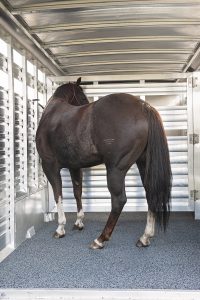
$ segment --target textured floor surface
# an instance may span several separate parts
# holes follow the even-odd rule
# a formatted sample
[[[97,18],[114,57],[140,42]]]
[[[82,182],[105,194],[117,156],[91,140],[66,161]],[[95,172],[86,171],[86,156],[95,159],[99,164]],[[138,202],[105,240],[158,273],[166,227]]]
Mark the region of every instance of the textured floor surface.
[[[45,224],[43,229],[38,232],[32,239],[27,240],[0,264],[0,288],[89,288],[152,289],[200,289],[200,221],[194,221],[193,215],[189,213],[180,213],[172,214],[169,227],[166,233],[157,233],[155,238],[153,239],[150,247],[141,249],[135,248],[135,243],[142,232],[146,223],[146,214],[142,213],[123,213],[120,218],[110,241],[103,250],[93,250],[89,249],[89,245],[92,240],[98,237],[105,224],[107,218],[107,214],[101,213],[87,213],[85,220],[85,229],[81,232],[71,230],[76,217],[76,214],[67,214],[67,234],[65,238],[58,240],[51,238],[57,226],[55,222]]]

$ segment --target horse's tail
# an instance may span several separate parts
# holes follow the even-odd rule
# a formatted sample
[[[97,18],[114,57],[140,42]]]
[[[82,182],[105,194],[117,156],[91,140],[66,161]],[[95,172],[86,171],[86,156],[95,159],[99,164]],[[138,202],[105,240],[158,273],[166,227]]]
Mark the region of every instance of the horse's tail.
[[[168,145],[162,122],[161,118],[158,112],[152,107],[146,103],[144,103],[146,113],[147,111],[148,121],[148,139],[146,151],[146,166],[144,182],[146,190],[149,208],[155,215],[157,223],[165,230],[169,219],[170,210],[171,190],[171,185],[172,177],[170,161],[169,154]]]

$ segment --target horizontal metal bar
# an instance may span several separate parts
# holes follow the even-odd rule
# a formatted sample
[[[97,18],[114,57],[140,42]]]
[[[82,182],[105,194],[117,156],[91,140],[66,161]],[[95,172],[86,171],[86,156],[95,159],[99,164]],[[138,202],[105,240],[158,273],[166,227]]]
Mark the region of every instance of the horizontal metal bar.
[[[150,80],[162,80],[183,79],[187,79],[190,75],[190,73],[181,73],[175,72],[173,73],[163,73],[147,74],[149,73],[144,74],[140,74],[122,75],[112,75],[112,79],[109,75],[84,75],[81,77],[83,82],[87,82],[116,81],[129,81]],[[49,76],[48,78],[54,82],[65,82],[72,81],[72,82],[77,80],[77,76],[73,76],[68,75],[64,76]]]
[[[191,54],[192,50],[193,49],[127,49],[123,49],[121,50],[113,50],[93,51],[90,52],[88,51],[83,52],[57,53],[54,54],[54,58],[58,59],[61,58],[67,58],[80,57],[87,56],[92,57],[90,56],[110,55],[129,54]]]
[[[102,187],[103,188],[107,188],[107,185],[106,176],[103,178],[99,176],[97,176],[95,177],[100,177],[99,180],[95,180],[94,178],[95,176],[92,176],[87,179],[83,180],[83,189],[93,189],[98,187],[98,188]],[[127,187],[143,187],[141,179],[138,173],[138,176],[126,176],[125,185]],[[173,186],[176,187],[187,187],[188,185],[188,180],[187,175],[175,175],[173,173]],[[72,185],[71,180],[70,178],[63,178],[62,176],[62,182],[63,188],[67,188],[72,189]],[[186,161],[185,163],[187,163],[187,158]],[[179,178],[182,177],[184,178]]]
[[[92,181],[94,177],[94,181],[101,177],[101,181],[104,176],[105,181],[106,179],[106,173],[107,175],[106,169],[104,165],[100,165],[97,167],[93,167],[88,169],[84,169],[83,172],[83,181],[90,178],[91,182]],[[181,155],[187,155],[187,144],[185,145],[177,145],[179,146],[173,149],[170,149],[170,158],[173,155],[177,155],[178,152],[180,156]],[[186,172],[187,174],[187,164],[183,163],[178,163],[176,164],[172,164],[173,171],[174,173],[178,173],[184,175]],[[136,166],[137,165],[133,165],[128,171],[126,178],[132,177],[133,179],[135,176],[139,176],[139,172]],[[70,175],[68,170],[64,169],[62,169],[61,174],[62,178],[70,178]],[[173,150],[175,151],[174,154],[173,154]],[[71,184],[71,179],[70,182]],[[183,153],[182,151],[183,149]]]
[[[86,209],[84,209],[85,212],[88,211],[87,208],[86,207],[90,206],[90,210],[94,212],[97,212],[96,208],[99,206],[103,206],[106,208],[110,209],[111,208],[110,201],[111,196],[110,198],[109,196],[105,198],[106,199],[99,197],[100,198],[95,198],[95,200],[91,199],[83,198],[83,205]],[[140,207],[146,205],[147,203],[145,196],[142,197],[138,199],[136,199],[132,197],[127,198],[127,202],[123,210],[124,211],[126,211],[127,206],[131,206],[137,208],[135,207]],[[187,193],[187,197],[182,198],[181,195],[179,198],[178,196],[172,199],[172,207],[174,203],[178,204],[178,202],[181,209],[181,206],[188,206],[188,203],[189,193]],[[74,197],[72,195],[72,197],[65,199],[68,201],[63,201],[64,209],[66,211],[68,211],[68,207],[73,205],[77,208],[76,206]],[[132,212],[133,211],[138,211],[133,208]],[[55,209],[55,213],[57,210],[58,209]]]
[[[112,38],[113,37],[105,38],[81,39],[67,40],[66,40],[54,42],[48,42],[43,44],[44,49],[63,46],[79,45],[84,44],[84,45],[88,44],[92,44],[113,43],[125,42],[154,41],[182,41],[194,41],[198,42],[200,40],[200,36],[194,35],[195,36],[190,35],[190,36],[185,35],[179,36],[181,35],[169,36],[165,35],[167,36],[146,36],[128,37],[120,36]]]
[[[121,88],[117,89],[117,88],[104,89],[100,87],[99,90],[97,87],[96,89],[90,88],[84,88],[84,92],[85,92],[87,96],[104,96],[108,94],[115,93],[129,93],[137,95],[160,95],[164,93],[173,94],[186,94],[187,91],[186,88],[182,87],[172,87],[168,88],[162,87],[164,88],[159,88],[147,86],[148,87],[134,88],[134,87],[126,89]]]
[[[113,81],[113,76],[117,74],[118,73],[122,74],[121,75],[130,73],[131,74],[152,74],[156,73],[157,74],[163,70],[165,74],[174,72],[178,72],[182,71],[178,68],[167,68],[164,66],[163,66],[159,68],[153,68],[155,69],[149,68],[142,68],[138,70],[138,69],[115,69],[104,69],[100,70],[94,69],[89,70],[85,69],[86,70],[81,70],[71,71],[67,70],[67,73],[72,76],[82,76],[92,74],[95,76],[99,74],[107,75],[105,74],[108,73],[109,73],[110,79],[108,80]],[[111,76],[112,74],[112,78]]]
[[[108,8],[109,6],[114,7],[126,6],[131,7],[129,6],[134,6],[134,7],[138,5],[142,6],[156,6],[156,4],[162,5],[160,1],[153,0],[143,1],[131,1],[133,0],[127,1],[122,1],[120,0],[116,1],[100,0],[102,1],[96,0],[87,0],[89,1],[81,0],[76,0],[70,1],[66,0],[64,1],[60,1],[46,2],[26,5],[22,5],[19,7],[14,8],[12,11],[13,14],[19,14],[31,12],[53,10],[65,9],[76,8],[80,8],[87,7],[91,8],[96,7],[104,7]],[[172,4],[188,4],[188,0],[167,0],[169,1],[164,1],[163,6],[168,6]],[[200,4],[198,0],[192,0],[191,2],[190,0],[190,5]]]
[[[187,62],[184,60],[169,60],[165,59],[161,60],[157,60],[153,59],[154,60],[143,59],[139,60],[139,59],[137,60],[124,60],[118,61],[120,60],[104,61],[93,61],[95,60],[81,62],[72,64],[68,63],[69,64],[65,64],[59,65],[63,67],[61,68],[77,67],[86,66],[105,65],[109,65],[126,64],[130,64],[128,65],[135,64],[159,64],[159,65],[164,63],[171,64],[183,64]]]
[[[142,84],[132,82],[134,83],[117,83],[117,86],[116,83],[102,84],[92,84],[84,85],[83,87],[85,91],[88,90],[97,90],[100,92],[106,90],[111,91],[109,90],[115,89],[116,92],[119,92],[120,89],[126,89],[127,91],[131,88],[132,89],[153,89],[153,88],[157,91],[163,90],[164,88],[169,91],[172,90],[174,91],[177,88],[180,92],[181,88],[186,92],[187,90],[186,82],[176,83],[177,82],[161,83],[149,83],[149,82]],[[178,106],[156,106],[157,109],[162,111],[171,110],[186,110],[188,106],[179,105],[181,106],[176,105]]]
[[[141,201],[137,203],[134,202],[130,200],[128,200],[124,208],[123,209],[124,212],[130,211],[131,212],[147,211],[147,203],[146,199],[139,199],[143,201]],[[192,207],[188,205],[188,199],[186,198],[185,197],[184,201],[180,198],[175,198],[173,202],[172,203],[172,211],[195,211]],[[108,199],[107,202],[102,202],[102,198],[101,201],[96,204],[95,202],[95,212],[110,212],[111,208],[110,204]],[[73,203],[68,202],[63,205],[65,213],[66,212],[77,212],[77,208],[73,199]],[[87,204],[83,204],[84,211],[87,212],[94,212],[94,206],[90,203]],[[152,297],[151,300],[159,300],[167,299],[169,298],[165,298],[157,297],[159,298]],[[189,297],[188,300],[199,300],[199,298],[193,298]],[[114,300],[115,298],[110,298],[106,298],[106,300]],[[130,297],[127,299],[132,300],[136,300],[137,298],[130,298]],[[139,298],[141,300],[148,300],[148,298]],[[116,299],[116,300],[120,300],[124,298],[116,298]],[[89,299],[87,296],[84,300]],[[55,208],[52,212],[56,212]],[[70,298],[66,298],[66,300],[72,299]],[[180,298],[180,300],[184,300],[184,298]],[[96,298],[91,298],[92,300]],[[173,296],[173,300],[175,299]],[[16,298],[12,299],[16,300]],[[105,299],[105,297],[102,298]],[[39,298],[42,299],[44,298]],[[74,297],[73,300],[75,299]]]
[[[106,172],[102,175],[98,175],[98,171],[96,174],[90,174],[90,169],[88,169],[86,173],[85,169],[83,172],[83,184],[84,186],[92,184],[96,184],[101,186],[104,182],[107,186]],[[136,169],[134,174],[134,170],[130,169],[126,175],[125,179],[127,184],[131,182],[132,183],[131,187],[133,185],[137,185],[139,180],[141,183],[141,178],[138,170],[136,174]],[[179,181],[187,185],[188,185],[188,181],[187,175],[177,175],[173,174],[173,184],[175,187],[178,186]],[[70,173],[65,171],[64,173],[62,170],[61,175],[62,173],[62,178],[63,186],[67,186],[68,184],[71,188],[72,185]],[[181,163],[186,165],[188,160],[187,159],[187,153],[181,153],[181,155],[183,155],[182,161],[185,161],[183,162],[177,163],[177,165],[181,164]],[[136,166],[132,166],[133,169]]]
[[[47,300],[51,298],[55,300],[63,299],[64,300],[83,300],[88,299],[99,300],[103,299],[110,300],[112,299],[115,300],[119,299],[124,300],[150,300],[154,299],[167,300],[170,298],[173,298],[173,300],[199,300],[200,295],[200,291],[186,290],[138,290],[119,290],[121,289],[115,290],[104,289],[98,290],[92,289],[73,289],[75,290],[67,289],[36,289],[32,290],[12,289],[1,289],[2,299],[13,300],[22,300],[24,299],[31,300],[40,298],[42,300]],[[11,252],[12,250],[8,251]]]
[[[106,176],[102,177],[102,176],[97,180],[94,179],[94,176],[90,177],[88,177],[87,180],[83,180],[83,189],[89,190],[87,189],[103,188],[107,189],[107,185]],[[133,188],[138,188],[143,187],[143,185],[138,173],[138,176],[126,176],[125,185],[126,187]],[[187,175],[175,175],[173,173],[173,187],[176,188],[184,187],[188,187],[188,179]],[[70,178],[63,178],[62,176],[62,180],[63,188],[68,189],[71,191],[73,191],[72,183],[71,182]]]
[[[127,27],[135,26],[133,27],[148,26],[155,26],[162,25],[166,26],[185,25],[183,26],[192,25],[200,25],[200,19],[155,19],[150,19],[134,20],[130,20],[104,21],[104,20],[96,22],[80,23],[82,22],[76,23],[65,23],[61,24],[47,25],[32,27],[30,31],[32,33],[39,33],[57,31],[78,30],[100,28],[112,28]]]
[[[88,171],[89,173],[84,172],[84,181],[86,177],[87,178],[90,178],[91,182],[93,180],[93,176],[95,176],[106,179],[106,175],[107,173],[105,168],[103,169],[88,169]],[[178,163],[180,164],[172,164],[172,170],[173,175],[186,175],[188,172],[187,164],[183,163],[184,164]],[[139,176],[139,172],[137,168],[136,169],[134,165],[128,172],[127,177],[132,176],[130,177]],[[62,177],[68,177],[69,179],[69,174],[67,173],[62,172]],[[181,152],[180,146],[176,148],[178,149],[174,149],[176,153],[177,152]],[[186,146],[183,152],[187,153],[187,146]]]
[[[106,186],[104,187],[106,188],[101,188],[101,187],[93,189],[91,188],[89,192],[87,187],[85,192],[83,188],[82,197],[85,203],[86,198],[87,199],[110,199],[110,194]],[[145,199],[145,192],[144,188],[140,187],[141,188],[132,188],[130,192],[128,188],[126,188],[126,193],[127,199],[134,199],[138,200],[142,198]],[[188,187],[180,187],[182,188],[177,191],[173,191],[173,188],[172,191],[172,198],[187,198],[188,200]],[[66,201],[70,199],[74,199],[74,194],[72,188],[71,192],[64,188],[62,190],[63,198],[63,202]],[[184,173],[179,173],[182,174]]]

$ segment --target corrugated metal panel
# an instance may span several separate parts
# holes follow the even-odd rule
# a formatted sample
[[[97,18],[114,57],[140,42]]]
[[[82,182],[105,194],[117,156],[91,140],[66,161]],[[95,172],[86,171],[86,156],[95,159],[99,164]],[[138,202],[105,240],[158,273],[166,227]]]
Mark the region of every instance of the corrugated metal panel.
[[[67,75],[82,75],[89,74],[93,75],[102,74],[130,74],[137,73],[180,72],[188,69],[191,64],[190,59],[195,53],[199,45],[200,35],[199,36],[200,26],[200,1],[171,0],[173,1],[150,0],[130,1],[114,1],[110,0],[102,1],[93,0],[55,1],[48,0],[38,1],[26,0],[25,2],[20,0],[7,0],[11,13],[24,23],[31,34],[36,35],[41,44],[44,49],[48,49],[48,52]],[[197,62],[196,68],[200,65]]]
[[[173,87],[161,84],[153,85],[152,89],[145,88],[147,94],[151,96],[149,99],[151,104],[157,103],[156,95],[164,93],[168,96],[163,96],[164,101],[160,101],[159,106],[155,105],[160,113],[167,134],[173,177],[172,200],[172,205],[174,210],[190,210],[189,204],[188,179],[188,148],[187,125],[187,114],[186,91],[186,83],[182,84],[178,83],[173,85]],[[106,170],[104,165],[100,165],[92,168],[83,170],[83,192],[82,196],[84,208],[87,211],[110,211],[110,194],[107,189]],[[126,194],[128,200],[124,210],[138,211],[139,210],[146,210],[147,206],[144,189],[140,178],[138,170],[136,165],[133,165],[131,169],[128,172],[126,178]],[[76,204],[74,198],[71,180],[68,170],[64,169],[62,171],[64,207],[66,211],[76,211]],[[85,91],[89,92],[89,95],[95,97],[100,94],[100,95],[111,92],[117,92],[120,88],[124,92],[132,92],[131,87],[125,84],[120,87],[117,85],[103,84],[95,87],[86,87]],[[142,87],[138,86],[139,94],[142,92]],[[154,90],[156,97],[152,96]]]
[[[9,139],[9,133],[7,132],[6,123],[7,123],[9,119],[8,112],[8,96],[7,92],[0,87],[0,250],[2,249],[9,243],[10,239],[9,225],[10,211],[10,202],[7,192],[7,174],[8,170],[7,168],[8,162],[8,158],[6,152],[6,140]]]

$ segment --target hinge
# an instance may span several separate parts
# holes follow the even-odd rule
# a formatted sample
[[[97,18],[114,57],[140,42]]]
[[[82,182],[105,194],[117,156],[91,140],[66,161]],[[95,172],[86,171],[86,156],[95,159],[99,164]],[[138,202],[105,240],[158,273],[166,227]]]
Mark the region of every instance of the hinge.
[[[193,144],[198,144],[199,142],[199,134],[190,134],[189,137],[189,143],[195,145]]]
[[[200,190],[191,190],[190,193],[191,198],[195,201],[199,199],[200,199]]]
[[[198,77],[193,77],[192,85],[194,89],[195,88],[199,86],[200,86],[200,78]]]

